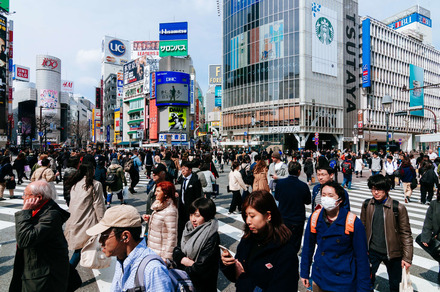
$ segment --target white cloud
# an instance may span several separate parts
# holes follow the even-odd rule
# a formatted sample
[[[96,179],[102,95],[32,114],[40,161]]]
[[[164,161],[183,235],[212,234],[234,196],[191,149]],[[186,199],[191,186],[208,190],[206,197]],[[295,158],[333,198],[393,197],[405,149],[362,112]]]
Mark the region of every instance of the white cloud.
[[[84,77],[79,77],[78,82],[77,80],[78,87],[95,87],[99,85],[100,83],[100,81],[96,78],[91,77],[87,76],[82,76]]]
[[[100,49],[96,49],[88,50],[81,49],[77,52],[75,60],[77,66],[82,70],[87,70],[91,68],[92,67],[96,67],[96,65],[100,63],[101,59],[101,51]]]

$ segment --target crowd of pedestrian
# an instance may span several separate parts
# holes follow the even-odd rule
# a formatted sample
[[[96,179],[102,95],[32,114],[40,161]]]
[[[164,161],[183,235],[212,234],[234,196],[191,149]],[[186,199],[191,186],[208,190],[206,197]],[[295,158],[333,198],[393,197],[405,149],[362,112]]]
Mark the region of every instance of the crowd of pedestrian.
[[[220,270],[235,285],[237,291],[297,291],[299,282],[314,291],[372,291],[378,267],[382,262],[387,268],[390,291],[398,291],[403,271],[410,269],[413,257],[413,237],[405,204],[411,201],[412,191],[420,185],[422,204],[430,203],[420,242],[428,248],[440,232],[440,196],[434,197],[434,191],[439,189],[440,158],[430,149],[426,155],[400,152],[394,154],[378,152],[355,153],[351,151],[295,151],[283,153],[277,149],[241,151],[216,149],[192,150],[163,149],[143,149],[127,151],[99,150],[70,151],[66,149],[41,153],[26,151],[19,154],[12,165],[10,153],[3,153],[0,168],[0,200],[6,188],[13,199],[12,181],[21,184],[27,176],[31,181],[23,195],[23,210],[16,213],[17,247],[11,291],[73,291],[82,284],[76,269],[90,240],[97,237],[106,257],[115,256],[117,260],[111,291],[144,291],[172,291],[184,287],[199,291],[217,291],[217,278]],[[215,200],[219,194],[218,177],[229,167],[227,190],[232,196],[228,214],[240,213],[244,223],[244,232],[235,254],[221,245]],[[372,196],[363,203],[359,219],[351,210],[348,190],[352,189],[353,174],[361,178],[369,173],[368,184]],[[145,188],[145,213],[141,214],[127,202],[128,194],[137,194],[136,188]],[[67,213],[57,205],[54,184],[63,181],[63,196],[69,208]],[[405,201],[393,200],[391,193],[401,183]],[[149,179],[148,184],[138,185],[141,175]],[[312,215],[306,218],[306,205],[311,205]],[[120,202],[119,206],[111,202],[115,194]],[[306,183],[299,179],[302,171],[306,174]],[[302,242],[301,265],[298,259]],[[340,173],[344,179],[338,183]],[[72,255],[69,263],[68,250]]]

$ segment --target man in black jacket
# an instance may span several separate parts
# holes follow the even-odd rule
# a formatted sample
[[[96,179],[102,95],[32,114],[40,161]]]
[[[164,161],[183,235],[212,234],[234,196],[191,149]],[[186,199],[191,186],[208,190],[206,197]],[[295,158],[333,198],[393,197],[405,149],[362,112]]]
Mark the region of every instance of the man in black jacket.
[[[9,291],[66,291],[68,282],[69,270],[69,263],[67,242],[64,236],[62,226],[70,216],[68,212],[60,208],[53,199],[56,198],[56,189],[44,180],[38,180],[30,184],[25,188],[23,196],[24,202],[22,210],[15,213],[16,229],[17,250],[14,265],[13,277],[11,282]]]
[[[301,171],[301,165],[297,162],[291,161],[288,165],[289,176],[287,178],[278,180],[275,190],[275,199],[279,202],[278,209],[279,209],[285,225],[292,231],[292,241],[294,244],[296,253],[298,253],[300,248],[304,227],[304,223],[306,219],[305,205],[309,205],[311,202],[311,195],[310,190],[307,184],[299,180],[299,176]]]
[[[178,240],[180,243],[182,233],[185,225],[189,218],[189,208],[192,202],[203,195],[203,190],[199,179],[197,175],[192,173],[192,164],[188,161],[184,161],[181,165],[181,170],[182,174],[178,181],[182,186],[179,192],[179,203],[178,209],[179,213],[178,226]]]

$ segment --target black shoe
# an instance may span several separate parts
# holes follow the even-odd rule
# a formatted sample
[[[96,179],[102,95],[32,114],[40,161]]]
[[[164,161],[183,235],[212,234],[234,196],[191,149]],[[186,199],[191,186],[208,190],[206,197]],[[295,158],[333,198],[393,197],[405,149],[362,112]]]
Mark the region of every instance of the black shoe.
[[[406,197],[407,201],[410,202],[411,202],[410,197]]]

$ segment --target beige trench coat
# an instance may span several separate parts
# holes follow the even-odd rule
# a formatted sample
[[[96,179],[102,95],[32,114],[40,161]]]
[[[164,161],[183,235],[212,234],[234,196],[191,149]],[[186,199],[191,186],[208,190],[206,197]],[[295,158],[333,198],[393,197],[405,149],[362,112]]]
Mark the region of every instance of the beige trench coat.
[[[56,178],[54,173],[51,168],[42,166],[38,168],[37,168],[32,175],[31,180],[31,182],[33,182],[37,180],[43,179],[49,182],[55,181]]]
[[[93,187],[86,191],[85,189],[85,177],[72,187],[70,195],[71,199],[69,207],[70,217],[66,223],[65,231],[64,233],[70,250],[82,249],[90,237],[86,234],[86,230],[98,223],[102,218],[105,212],[105,205],[102,185],[99,181],[93,180]]]

